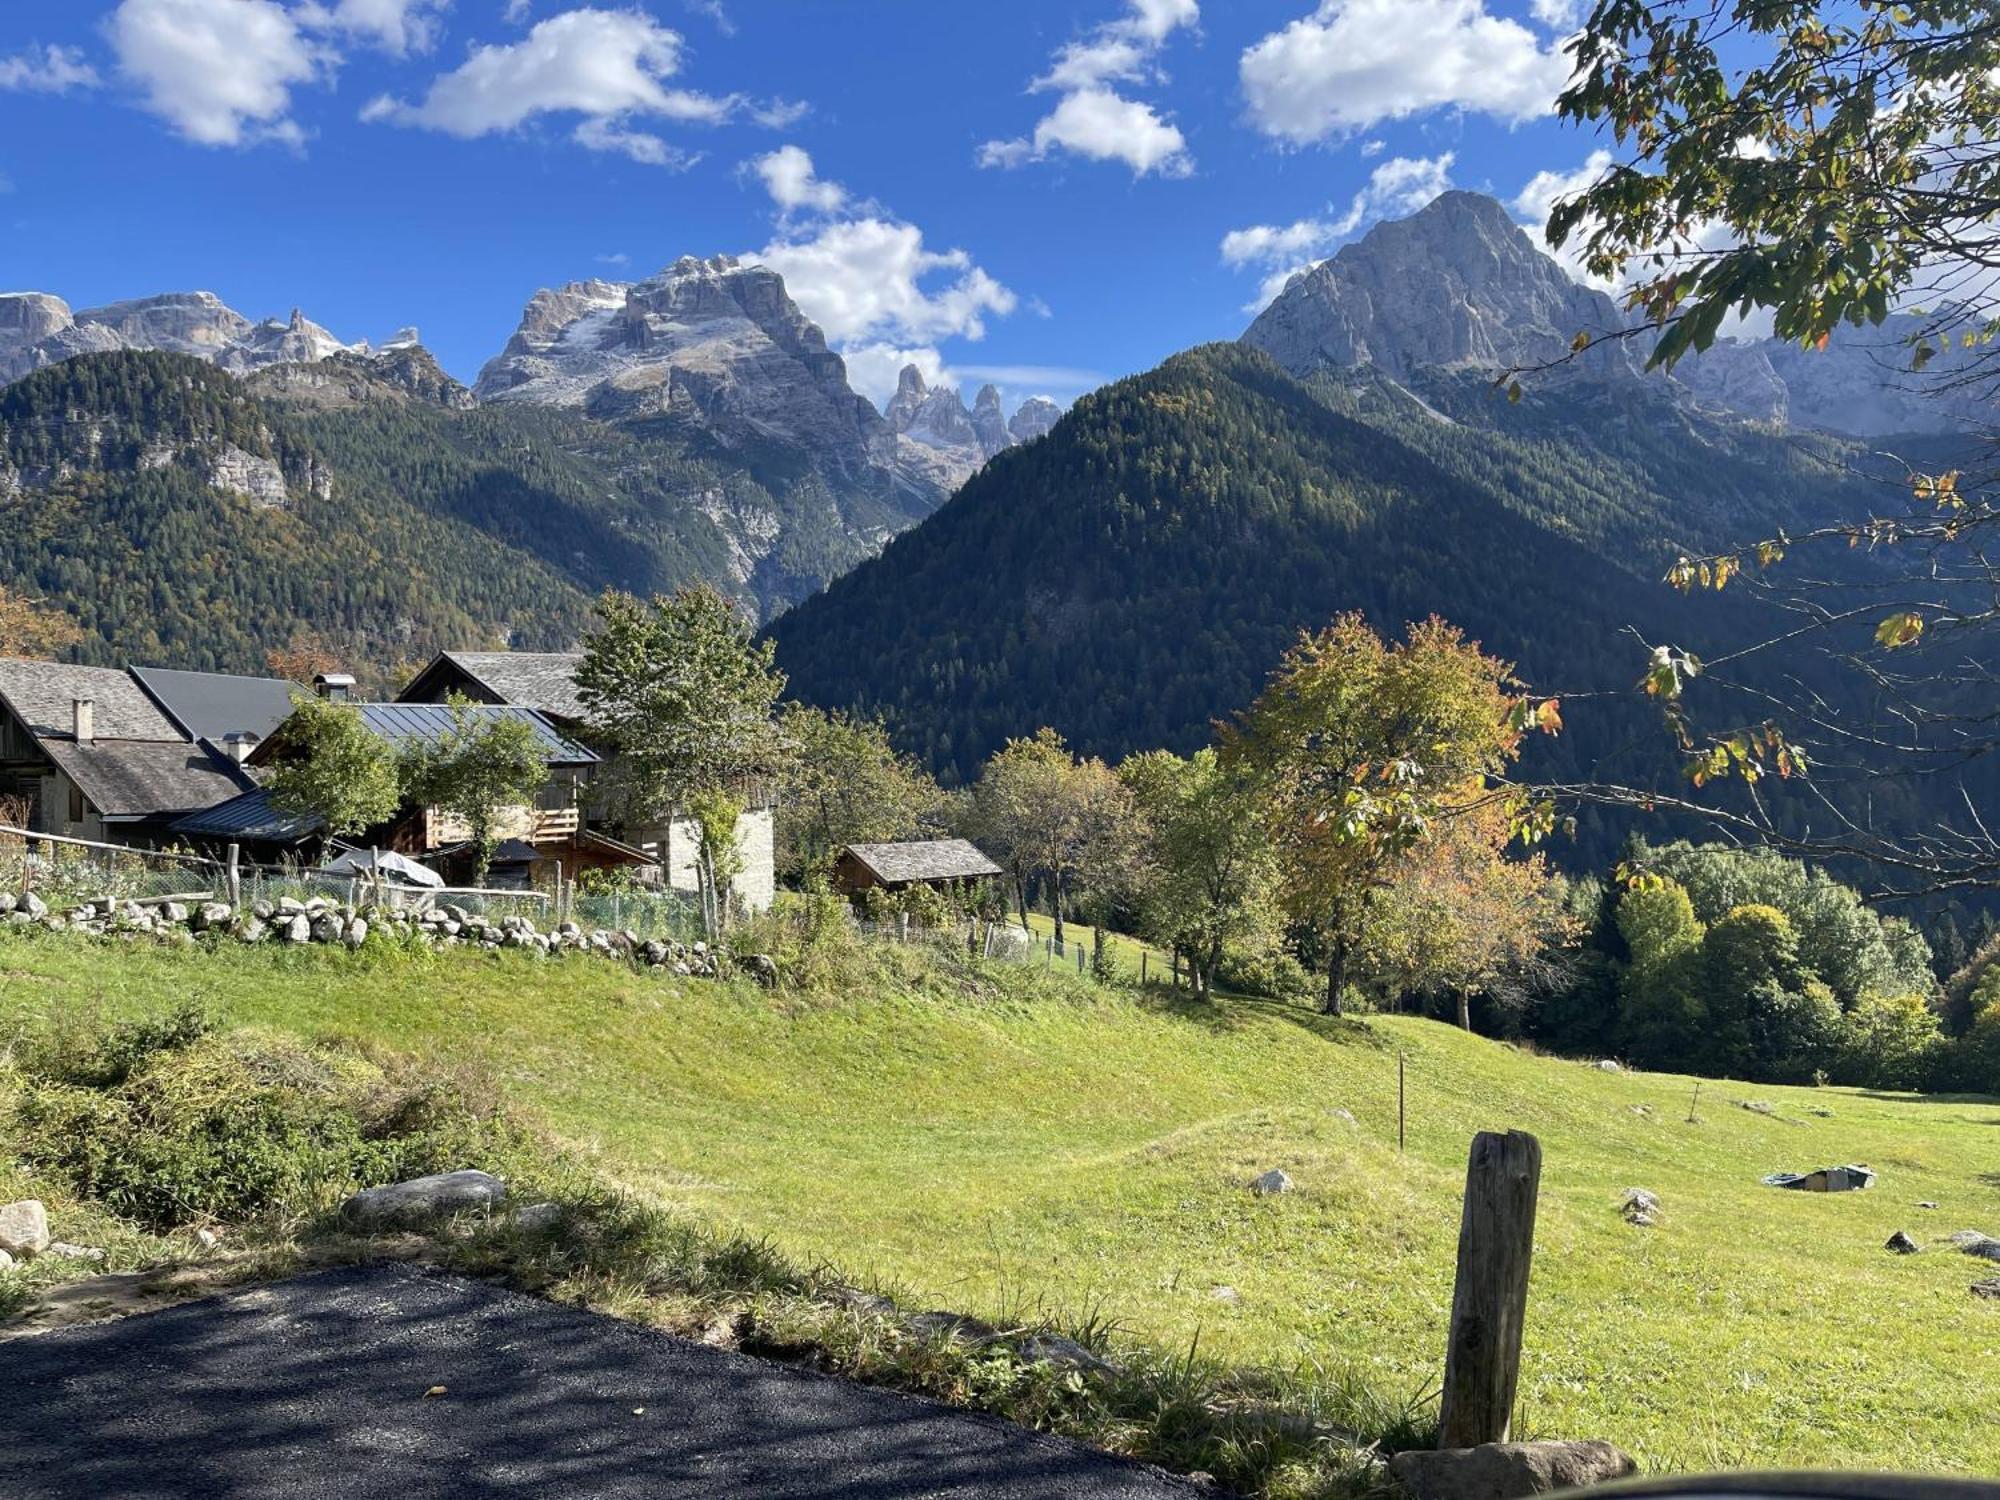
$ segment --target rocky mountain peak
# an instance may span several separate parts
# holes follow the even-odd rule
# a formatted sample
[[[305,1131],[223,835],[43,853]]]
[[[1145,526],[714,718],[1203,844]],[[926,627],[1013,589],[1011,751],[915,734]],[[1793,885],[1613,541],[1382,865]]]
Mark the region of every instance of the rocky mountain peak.
[[[970,418],[970,424],[982,449],[989,457],[1012,444],[1013,440],[1008,428],[999,391],[994,385],[986,384],[977,392]]]
[[[1046,396],[1033,396],[1023,402],[1008,423],[1008,433],[1016,444],[1026,443],[1046,434],[1061,419],[1062,409],[1056,402]]]
[[[1558,359],[1580,331],[1609,332],[1623,325],[1611,298],[1577,283],[1534,244],[1498,201],[1477,193],[1449,191],[1409,218],[1379,223],[1332,258],[1297,276],[1244,334],[1243,342],[1263,350],[1296,375],[1324,368],[1375,367],[1399,382],[1424,367],[1453,366],[1499,370]],[[1621,346],[1607,346],[1590,358],[1605,374],[1630,370],[1630,358]]]
[[[897,390],[886,408],[885,417],[892,429],[899,433],[907,432],[930,390],[919,368],[914,363],[903,366],[899,374]]]
[[[289,320],[255,324],[206,290],[137,298],[73,312],[63,300],[47,293],[18,293],[0,297],[0,384],[36,369],[81,354],[129,350],[161,350],[205,359],[237,375],[279,363],[322,358],[339,351],[367,347],[347,344],[294,309]]]

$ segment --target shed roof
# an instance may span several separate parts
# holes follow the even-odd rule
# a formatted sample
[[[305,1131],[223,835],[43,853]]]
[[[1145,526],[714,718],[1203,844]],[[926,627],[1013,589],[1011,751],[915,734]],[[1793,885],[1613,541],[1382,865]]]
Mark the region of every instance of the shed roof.
[[[105,818],[161,817],[204,809],[229,800],[255,785],[235,763],[202,743],[179,740],[99,740],[80,744],[70,739],[43,740],[43,751],[73,780]]]
[[[242,732],[265,738],[291,713],[293,696],[302,691],[295,683],[280,679],[155,668],[134,667],[131,674],[188,737],[222,741],[229,733]]]
[[[187,737],[125,670],[12,658],[0,658],[0,698],[39,740],[72,739],[74,701],[81,699],[93,702],[94,736],[101,740],[184,741]]]
[[[419,703],[365,703],[355,705],[370,730],[396,747],[439,744],[452,732],[457,722],[452,705]],[[535,731],[553,765],[582,765],[598,762],[598,755],[561,734],[538,710],[511,704],[474,704],[467,709],[476,718],[495,719],[512,718],[528,723]]]
[[[287,813],[273,806],[270,788],[259,787],[175,821],[171,831],[186,837],[253,842],[294,843],[323,828],[323,821],[316,815]]]
[[[582,653],[486,652],[443,652],[438,659],[452,663],[491,692],[501,702],[530,708],[562,718],[580,721],[588,715],[576,692],[575,673],[582,660]]]
[[[969,841],[961,839],[930,840],[848,845],[845,851],[886,884],[948,879],[982,878],[1002,874],[1001,868]]]

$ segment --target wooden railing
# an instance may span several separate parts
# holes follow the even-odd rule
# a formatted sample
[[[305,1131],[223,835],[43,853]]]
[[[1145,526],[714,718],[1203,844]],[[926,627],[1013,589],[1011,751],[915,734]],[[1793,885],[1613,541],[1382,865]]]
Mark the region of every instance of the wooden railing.
[[[560,809],[518,808],[507,809],[495,820],[496,831],[501,838],[518,838],[533,843],[559,842],[573,837],[582,827],[580,811],[574,806]],[[434,807],[426,810],[424,835],[426,850],[448,847],[471,839],[471,828],[463,819]]]

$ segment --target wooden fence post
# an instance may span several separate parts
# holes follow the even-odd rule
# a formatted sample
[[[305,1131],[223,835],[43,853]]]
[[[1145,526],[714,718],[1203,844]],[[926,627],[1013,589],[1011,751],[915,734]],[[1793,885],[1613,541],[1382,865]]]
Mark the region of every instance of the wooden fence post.
[[[240,846],[232,842],[227,847],[226,878],[226,888],[227,900],[233,910],[241,907]]]
[[[1440,1448],[1461,1448],[1508,1440],[1516,1396],[1533,1242],[1542,1149],[1535,1137],[1522,1131],[1476,1134],[1470,1151],[1442,1396]]]

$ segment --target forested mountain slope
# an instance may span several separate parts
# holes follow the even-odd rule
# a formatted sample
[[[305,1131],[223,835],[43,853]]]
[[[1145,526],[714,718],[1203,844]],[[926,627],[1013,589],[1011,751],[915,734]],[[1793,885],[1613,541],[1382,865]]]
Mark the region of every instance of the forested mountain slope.
[[[1387,631],[1435,612],[1455,621],[1540,688],[1570,694],[1631,688],[1645,655],[1627,628],[1700,651],[1745,635],[1762,611],[1735,594],[1689,601],[1658,583],[1674,545],[1759,533],[1804,505],[1861,504],[1868,487],[1847,477],[1838,445],[1688,417],[1632,382],[1497,401],[1482,378],[1439,371],[1415,393],[1374,373],[1322,374],[1306,385],[1251,348],[1215,344],[1088,396],[1045,439],[999,457],[929,521],[771,627],[795,692],[812,701],[886,713],[908,745],[949,776],[967,777],[1004,738],[1050,723],[1086,751],[1112,756],[1159,744],[1186,751],[1251,698],[1295,634],[1353,608]],[[1671,764],[1655,715],[1588,699],[1567,710],[1568,733],[1534,747],[1536,773],[1655,776]]]
[[[219,670],[262,669],[265,651],[310,629],[362,662],[379,665],[453,645],[568,646],[588,623],[590,598],[607,585],[647,592],[709,578],[764,615],[840,574],[913,518],[907,493],[830,492],[823,476],[782,449],[707,453],[699,439],[527,404],[480,408],[418,348],[264,370],[244,381],[187,355],[132,351],[85,355],[35,372],[0,391],[0,585],[70,612],[85,632],[76,654],[88,660],[137,660]]]

